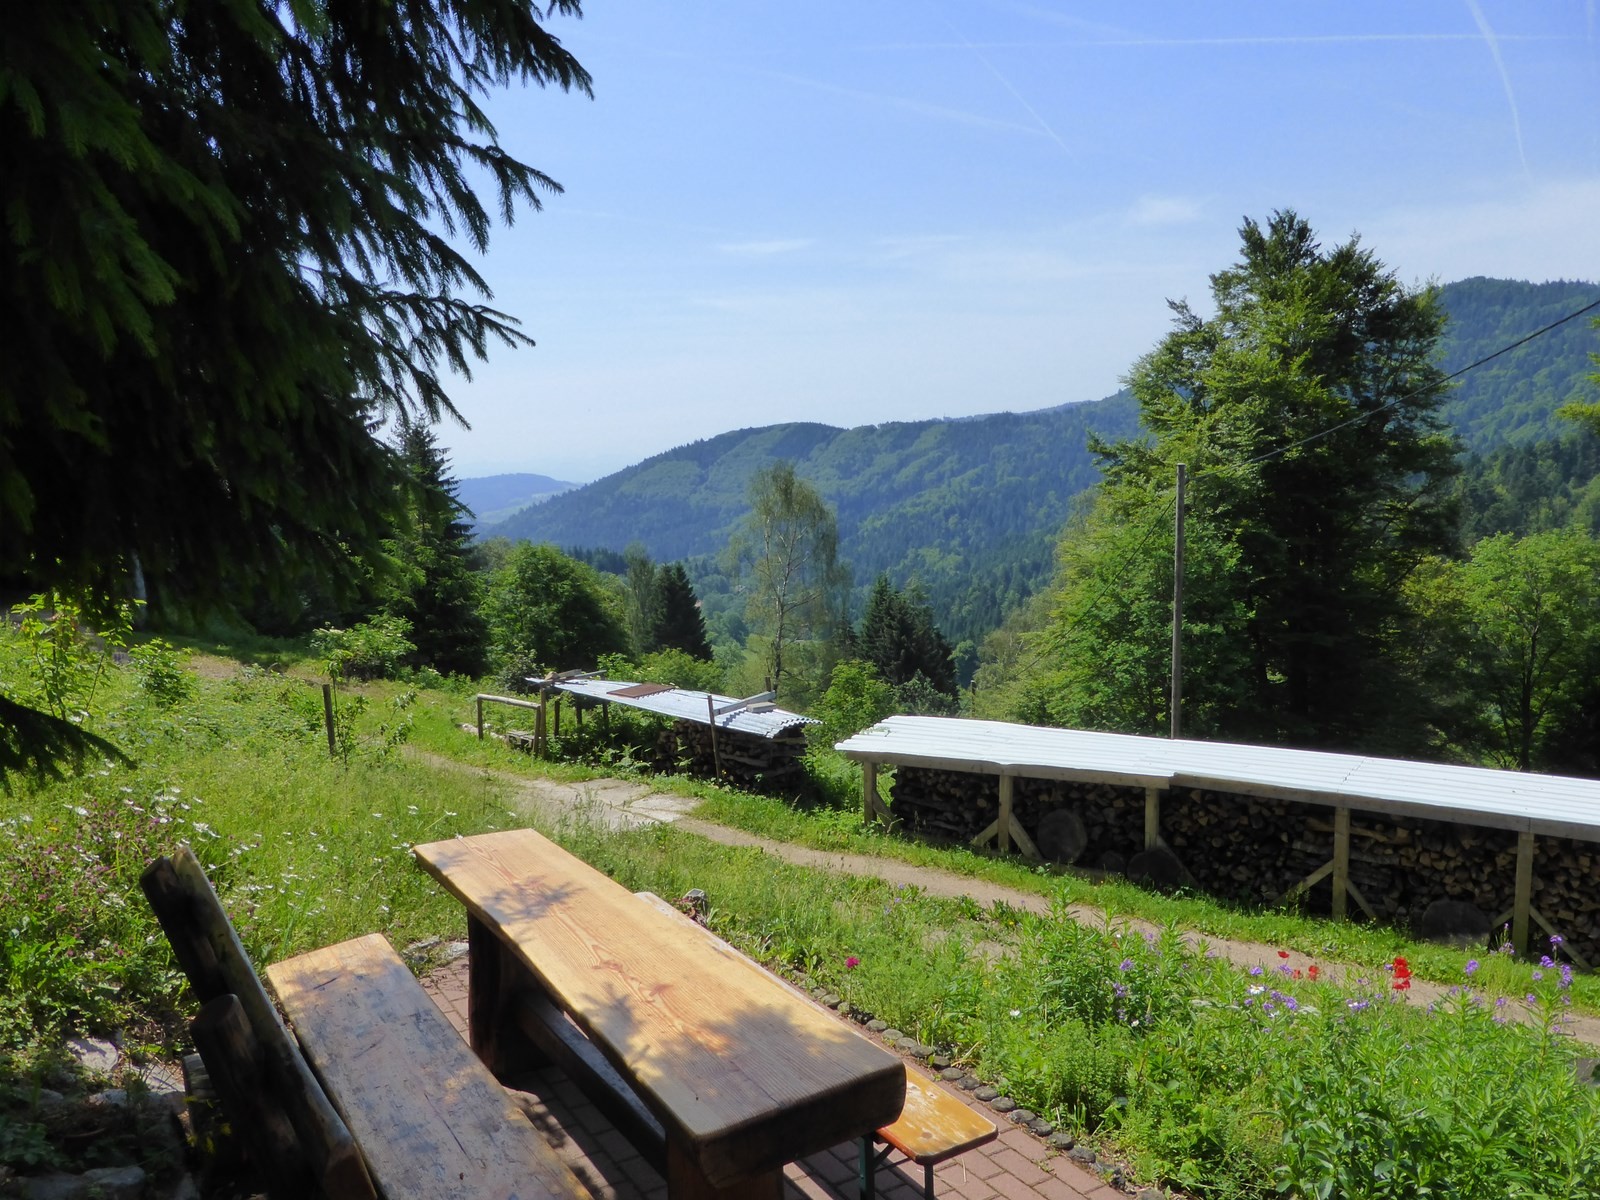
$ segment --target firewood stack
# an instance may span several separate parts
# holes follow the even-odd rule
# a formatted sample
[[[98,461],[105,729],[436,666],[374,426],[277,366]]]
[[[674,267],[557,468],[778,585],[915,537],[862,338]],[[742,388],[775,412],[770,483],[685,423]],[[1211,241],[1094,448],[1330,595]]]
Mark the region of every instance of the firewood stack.
[[[1333,857],[1333,813],[1329,807],[1199,789],[1162,792],[1161,831],[1165,841],[1207,892],[1234,900],[1265,901],[1275,899]],[[1504,830],[1359,812],[1352,813],[1350,879],[1384,920],[1412,924],[1434,900],[1470,902],[1492,920],[1509,909],[1514,891],[1516,834]],[[1082,820],[1089,841],[1076,865],[1119,870],[1143,847],[1145,795],[1142,788],[1017,777],[1013,785],[1013,812],[1028,835],[1036,837],[1040,818],[1059,806],[1070,806]],[[1533,905],[1589,963],[1600,961],[1600,844],[1540,836],[1535,852]],[[889,806],[911,832],[966,843],[994,820],[998,810],[997,776],[901,766],[896,769]],[[1326,880],[1313,888],[1306,904],[1315,911],[1328,911],[1330,889]]]
[[[713,748],[711,728],[705,724],[679,719],[657,740],[657,770],[684,772],[706,778],[716,778],[716,763],[720,759],[722,779],[739,787],[756,790],[773,790],[800,770],[807,743],[804,736],[783,736],[770,738],[722,728],[717,729],[715,752]]]

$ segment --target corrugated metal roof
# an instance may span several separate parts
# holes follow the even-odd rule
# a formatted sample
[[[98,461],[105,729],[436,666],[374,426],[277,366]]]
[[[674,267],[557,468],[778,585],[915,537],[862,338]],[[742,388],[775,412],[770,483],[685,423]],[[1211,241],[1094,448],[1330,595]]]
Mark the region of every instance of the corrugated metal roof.
[[[616,694],[638,685],[630,682],[590,678],[558,682],[551,685],[557,689],[596,701],[610,701],[673,718],[708,724],[708,696],[715,707],[739,703],[739,698],[718,695],[696,690],[672,689],[643,696],[630,697]],[[772,738],[797,733],[806,725],[819,723],[813,718],[779,709],[773,708],[763,711],[751,711],[747,709],[717,717],[716,724],[719,728],[766,738]]]
[[[1227,743],[1178,740],[950,718],[894,716],[836,745],[839,752],[860,761],[1137,786],[1194,787],[1413,816],[1600,841],[1600,781],[1354,755]]]

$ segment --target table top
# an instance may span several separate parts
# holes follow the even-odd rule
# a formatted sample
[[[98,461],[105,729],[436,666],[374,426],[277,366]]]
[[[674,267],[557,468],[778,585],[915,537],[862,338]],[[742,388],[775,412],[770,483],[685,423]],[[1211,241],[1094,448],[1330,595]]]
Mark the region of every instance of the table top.
[[[823,1012],[761,968],[640,901],[620,885],[532,830],[515,830],[416,846],[415,857],[523,962],[547,991],[630,1081],[679,1146],[693,1156],[713,1183],[742,1179],[888,1124],[900,1114],[906,1078],[901,1061]]]

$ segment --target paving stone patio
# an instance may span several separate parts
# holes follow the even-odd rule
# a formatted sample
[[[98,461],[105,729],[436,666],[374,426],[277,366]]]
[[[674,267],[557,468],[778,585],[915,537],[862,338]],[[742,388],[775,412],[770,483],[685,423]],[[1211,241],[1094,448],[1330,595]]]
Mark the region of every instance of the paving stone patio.
[[[521,1082],[528,1090],[518,1094],[525,1112],[598,1200],[666,1200],[665,1182],[558,1069],[548,1068]],[[1064,1155],[1056,1154],[1029,1133],[1007,1126],[1004,1118],[959,1091],[951,1092],[1002,1127],[998,1140],[941,1165],[936,1169],[936,1195],[954,1200],[1127,1200],[1128,1193],[1115,1189]],[[785,1200],[858,1200],[856,1144],[846,1144],[793,1163],[786,1170]],[[424,978],[423,985],[465,1038],[466,1022],[467,961],[464,956]],[[921,1195],[922,1169],[912,1164],[884,1166],[878,1174],[877,1194],[885,1200],[914,1200]]]

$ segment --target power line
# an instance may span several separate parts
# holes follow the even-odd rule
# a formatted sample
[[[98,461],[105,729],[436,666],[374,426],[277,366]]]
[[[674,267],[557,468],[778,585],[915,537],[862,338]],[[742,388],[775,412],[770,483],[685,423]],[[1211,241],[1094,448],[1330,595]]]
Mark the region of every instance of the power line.
[[[1240,463],[1214,467],[1194,472],[1191,482],[1199,477],[1254,465],[1323,439],[1342,429],[1394,408],[1426,390],[1428,385],[1418,387],[1378,407],[1359,414],[1288,445],[1269,451]],[[1576,319],[1600,308],[1600,297],[1593,301],[1444,376],[1442,383],[1448,383]],[[1090,613],[1122,578],[1176,503],[1175,496],[1157,513],[1137,546],[1126,555],[1116,574],[1097,592],[1091,602],[1080,611]],[[1031,670],[1045,655],[1042,648],[1021,671]]]
[[[1428,389],[1429,384],[1416,388],[1378,407],[1359,414],[1288,445],[1267,452],[1229,467],[1215,467],[1201,473],[1207,474],[1254,465],[1323,439],[1340,430],[1394,408]],[[1600,308],[1600,298],[1445,376],[1440,383],[1448,383],[1541,336],[1590,312]]]

